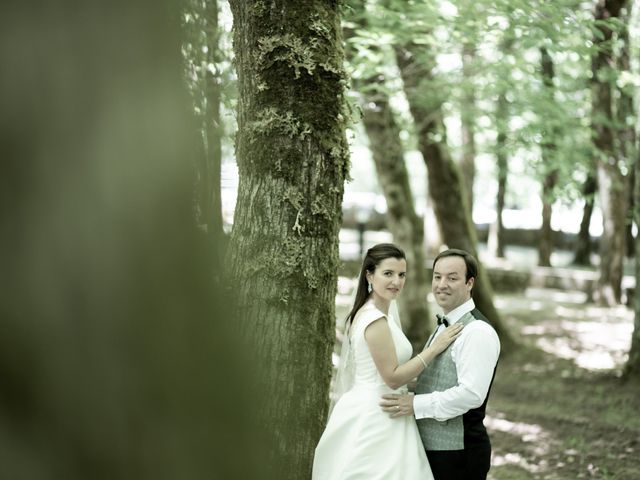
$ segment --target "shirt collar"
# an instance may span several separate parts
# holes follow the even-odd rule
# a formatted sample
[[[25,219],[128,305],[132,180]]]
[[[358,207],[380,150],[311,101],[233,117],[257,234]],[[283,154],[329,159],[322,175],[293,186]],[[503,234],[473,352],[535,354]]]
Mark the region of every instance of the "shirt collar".
[[[461,305],[457,307],[447,314],[446,313],[446,318],[449,320],[449,324],[452,324],[458,321],[463,316],[467,313],[475,309],[475,304],[472,298]]]

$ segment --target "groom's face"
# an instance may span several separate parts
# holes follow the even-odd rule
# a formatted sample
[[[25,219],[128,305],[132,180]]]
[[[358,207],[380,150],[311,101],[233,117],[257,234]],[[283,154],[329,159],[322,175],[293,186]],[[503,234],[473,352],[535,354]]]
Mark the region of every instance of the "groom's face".
[[[434,266],[432,285],[432,290],[438,304],[446,314],[464,303],[471,298],[471,291],[473,287],[474,278],[466,279],[466,265],[463,258],[458,256],[448,256],[438,260]]]

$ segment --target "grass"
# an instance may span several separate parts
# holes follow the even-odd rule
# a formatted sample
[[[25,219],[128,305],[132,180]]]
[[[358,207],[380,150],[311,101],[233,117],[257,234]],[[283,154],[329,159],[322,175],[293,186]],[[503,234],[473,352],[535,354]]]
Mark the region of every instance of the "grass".
[[[640,459],[637,452],[640,447],[640,385],[623,382],[620,376],[632,327],[633,313],[626,308],[602,309],[582,302],[554,301],[554,292],[547,291],[532,295],[515,297],[498,297],[496,302],[510,329],[519,340],[520,348],[500,361],[489,404],[487,422],[494,448],[494,458],[490,478],[495,480],[596,478],[600,479],[633,480],[640,478]]]

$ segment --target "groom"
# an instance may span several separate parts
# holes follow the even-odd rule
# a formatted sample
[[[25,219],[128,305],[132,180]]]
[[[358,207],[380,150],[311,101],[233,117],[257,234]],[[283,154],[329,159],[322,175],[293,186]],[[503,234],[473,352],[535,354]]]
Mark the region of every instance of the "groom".
[[[485,480],[490,467],[491,445],[483,422],[489,392],[494,376],[500,349],[500,343],[497,335],[484,316],[476,309],[471,295],[478,269],[476,259],[466,251],[451,248],[439,254],[434,261],[432,291],[445,316],[438,318],[438,326],[428,341],[432,342],[448,325],[459,322],[465,325],[460,337],[426,367],[418,378],[415,395],[384,395],[380,406],[392,416],[415,415],[418,427],[435,480]]]

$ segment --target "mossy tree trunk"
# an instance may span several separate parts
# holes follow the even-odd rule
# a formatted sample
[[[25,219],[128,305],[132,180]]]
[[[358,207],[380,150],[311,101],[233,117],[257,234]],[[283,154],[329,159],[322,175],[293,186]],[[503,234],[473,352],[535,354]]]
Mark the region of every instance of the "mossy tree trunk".
[[[538,249],[538,265],[543,266],[551,266],[551,256],[553,252],[554,245],[553,238],[554,233],[551,226],[554,198],[555,187],[558,180],[558,170],[554,165],[555,159],[553,158],[556,148],[554,142],[557,135],[552,126],[547,130],[542,138],[549,139],[542,142],[542,161],[545,173],[542,183],[542,221]],[[553,102],[554,92],[554,87],[553,83],[554,75],[554,68],[553,61],[546,48],[540,48],[541,60],[541,67],[543,82],[545,86],[545,93],[549,98],[549,103]]]
[[[603,233],[600,239],[600,273],[596,295],[598,302],[605,305],[615,305],[621,301],[621,285],[623,274],[623,264],[625,256],[625,221],[627,205],[627,182],[618,165],[618,152],[615,143],[613,123],[612,86],[610,78],[610,67],[614,62],[611,40],[614,34],[608,24],[602,21],[619,16],[626,0],[599,0],[595,9],[595,26],[599,31],[599,35],[594,35],[594,44],[595,50],[592,56],[593,81],[592,86],[592,134],[597,157],[597,165],[598,191],[603,218]]]
[[[296,480],[310,477],[314,449],[325,425],[331,369],[331,355],[335,338],[335,299],[337,287],[338,243],[344,182],[348,169],[348,150],[345,133],[343,53],[338,3],[315,0],[304,2],[231,0],[234,21],[234,47],[239,86],[238,125],[236,152],[239,171],[239,187],[233,227],[227,255],[228,265],[239,300],[240,329],[254,346],[247,354],[253,358],[263,380],[260,384],[261,397],[255,399],[256,412],[272,433],[266,441],[272,451],[264,468],[280,478]]]
[[[427,49],[434,46],[427,47],[410,42],[401,46],[396,46],[396,56],[410,108],[415,123],[419,146],[428,170],[428,184],[430,195],[434,202],[435,213],[444,241],[448,247],[464,249],[477,257],[477,239],[464,193],[462,180],[458,167],[451,158],[446,142],[446,134],[441,107],[442,99],[434,98],[433,91],[435,53]],[[480,264],[474,295],[474,299],[478,307],[488,318],[500,336],[504,352],[513,347],[513,340],[503,323],[493,303],[493,294],[488,276],[482,264]]]
[[[381,65],[367,65],[367,71],[371,70],[375,73],[363,78],[352,78],[353,87],[360,95],[363,114],[363,122],[369,141],[378,179],[387,203],[387,225],[396,243],[404,250],[407,257],[409,281],[406,283],[399,302],[402,323],[408,337],[416,351],[422,350],[430,332],[429,313],[427,298],[429,285],[424,248],[424,221],[415,211],[415,203],[404,158],[404,150],[400,134],[400,129],[390,105],[389,98],[385,88],[386,80],[384,73],[379,72]],[[353,20],[358,27],[366,31],[368,27],[363,2],[353,0],[350,4],[354,10]],[[345,38],[355,38],[353,29],[345,28]],[[355,57],[354,48],[349,48],[346,55],[353,61]],[[368,46],[369,51],[376,53],[379,49],[374,46]]]

